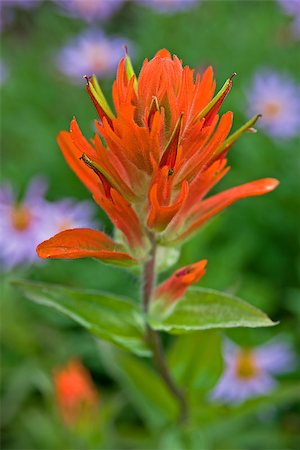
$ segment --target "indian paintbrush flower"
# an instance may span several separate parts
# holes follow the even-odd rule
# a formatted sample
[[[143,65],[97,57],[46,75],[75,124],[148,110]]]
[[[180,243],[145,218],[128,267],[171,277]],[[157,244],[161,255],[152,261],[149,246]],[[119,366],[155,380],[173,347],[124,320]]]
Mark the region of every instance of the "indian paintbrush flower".
[[[185,292],[191,284],[193,284],[200,280],[205,273],[205,267],[207,263],[207,260],[201,260],[201,261],[181,268],[173,273],[169,278],[156,288],[153,298],[155,300],[162,300],[165,304],[170,305],[183,296]]]
[[[206,221],[229,205],[242,198],[261,195],[273,190],[278,184],[276,179],[266,178],[250,182],[207,197],[209,192],[229,170],[227,163],[227,153],[236,140],[245,132],[251,130],[257,119],[257,115],[229,137],[233,116],[229,111],[219,117],[219,110],[232,86],[234,73],[225,83],[218,93],[214,96],[216,86],[212,68],[208,67],[202,75],[198,74],[194,79],[193,70],[183,64],[176,56],[172,57],[166,49],[158,52],[152,60],[145,60],[139,76],[135,75],[127,52],[120,62],[113,88],[114,112],[107,102],[95,76],[87,77],[87,90],[99,116],[96,125],[97,132],[91,141],[85,140],[74,117],[69,131],[62,131],[58,137],[58,143],[67,162],[90,191],[95,201],[107,214],[123,238],[116,241],[99,231],[89,229],[67,230],[40,244],[36,250],[41,258],[79,258],[91,256],[113,262],[128,264],[141,264],[148,260],[153,242],[165,246],[178,246],[201,228]],[[173,286],[169,294],[172,302],[189,285],[202,275],[205,265],[202,260],[189,274],[187,267],[173,276],[172,280],[158,288],[158,293],[165,292],[168,283]],[[192,273],[198,274],[192,282]]]
[[[92,420],[99,406],[99,395],[89,373],[79,360],[71,360],[62,369],[57,369],[54,375],[54,382],[57,401],[60,413],[64,421],[68,425],[73,426],[85,420]]]
[[[274,375],[287,373],[295,368],[295,356],[289,344],[280,338],[275,338],[265,344],[254,348],[242,348],[233,343],[232,341],[226,340],[224,344],[223,351],[225,362],[225,370],[211,394],[212,399],[229,403],[239,403],[251,398],[261,395],[265,395],[276,387],[277,383],[274,377]]]

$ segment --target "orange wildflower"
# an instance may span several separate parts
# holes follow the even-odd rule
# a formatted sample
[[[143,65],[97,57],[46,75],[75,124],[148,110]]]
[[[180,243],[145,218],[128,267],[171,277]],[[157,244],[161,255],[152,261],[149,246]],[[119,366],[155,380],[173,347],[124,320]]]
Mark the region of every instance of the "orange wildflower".
[[[64,131],[59,134],[58,141],[65,159],[93,195],[94,199],[106,212],[113,223],[121,232],[123,242],[116,244],[102,233],[91,230],[73,230],[61,233],[39,245],[37,251],[40,256],[51,258],[64,257],[73,258],[90,256],[129,263],[147,258],[151,240],[164,245],[172,245],[182,242],[201,227],[208,219],[234,202],[242,198],[261,195],[273,190],[278,184],[277,180],[269,178],[253,181],[206,198],[209,191],[229,170],[226,158],[228,151],[239,136],[252,127],[258,115],[229,137],[234,114],[227,112],[219,118],[219,110],[231,88],[233,76],[227,80],[221,90],[214,96],[216,84],[211,66],[201,75],[196,75],[175,56],[164,49],[158,52],[152,60],[145,60],[138,78],[135,76],[128,54],[121,60],[113,87],[114,113],[107,103],[95,77],[87,78],[87,90],[96,108],[99,118],[96,123],[97,133],[91,143],[84,138],[74,117],[69,132]]]
[[[162,300],[165,304],[169,305],[173,304],[177,300],[184,296],[185,293],[189,286],[195,283],[200,280],[205,273],[205,268],[208,260],[202,260],[198,262],[181,268],[173,273],[169,278],[156,288],[154,293],[153,300]]]
[[[54,377],[55,390],[58,406],[63,419],[67,425],[75,425],[85,419],[92,418],[98,407],[99,403],[99,395],[94,385],[89,373],[81,363],[77,360],[71,360],[65,367],[55,372]]]

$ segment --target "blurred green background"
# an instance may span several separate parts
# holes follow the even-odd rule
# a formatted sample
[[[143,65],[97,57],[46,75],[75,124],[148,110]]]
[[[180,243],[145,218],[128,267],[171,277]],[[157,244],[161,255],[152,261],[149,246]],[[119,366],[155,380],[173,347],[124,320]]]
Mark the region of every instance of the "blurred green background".
[[[24,278],[60,283],[76,287],[97,288],[138,298],[138,282],[132,274],[87,260],[62,262],[53,260],[38,266],[16,269],[1,276],[2,387],[2,443],[4,449],[36,449],[101,448],[96,442],[104,442],[102,448],[155,448],[143,419],[133,407],[126,389],[120,392],[99,354],[95,341],[79,327],[54,313],[27,302],[8,285],[12,278]],[[300,137],[284,141],[273,139],[260,130],[256,135],[246,134],[234,145],[229,158],[232,169],[216,189],[218,190],[264,176],[279,178],[280,188],[268,196],[244,200],[214,219],[195,237],[183,247],[178,267],[206,257],[209,261],[208,270],[200,285],[234,293],[262,309],[274,320],[280,322],[276,329],[238,330],[227,334],[243,344],[256,345],[277,334],[285,334],[296,349],[300,342],[299,312],[300,296],[299,237],[300,197],[299,193]],[[58,200],[63,197],[86,199],[89,194],[64,161],[56,143],[56,136],[61,129],[68,129],[72,115],[76,116],[86,136],[91,136],[95,112],[83,85],[75,85],[56,71],[54,56],[68,40],[88,27],[84,22],[61,14],[55,2],[48,1],[31,10],[16,9],[14,19],[1,34],[1,56],[8,68],[8,77],[1,89],[1,130],[2,180],[9,180],[19,192],[23,192],[32,176],[43,173],[49,180],[48,200]],[[275,1],[206,1],[189,10],[171,14],[163,14],[131,2],[126,4],[111,18],[100,25],[107,35],[120,35],[134,47],[133,62],[137,73],[145,57],[151,58],[158,49],[165,47],[182,58],[184,64],[201,69],[210,64],[214,67],[218,88],[234,70],[238,75],[222,110],[234,111],[234,130],[249,118],[246,108],[246,94],[255,72],[263,67],[287,72],[300,83],[299,41],[291,39],[287,32],[290,20]],[[61,424],[56,409],[51,378],[54,368],[74,356],[80,357],[91,371],[103,398],[102,423],[87,445],[85,433],[76,435]],[[233,429],[224,425],[217,426],[208,448],[228,449],[299,448],[300,411],[290,398],[277,409],[272,407],[263,417],[258,410],[243,416]],[[162,448],[174,448],[174,433],[170,432],[160,444]],[[112,79],[106,78],[100,81],[105,93],[110,100]],[[98,211],[98,217],[106,231],[112,231],[104,212]],[[205,438],[201,435],[198,448],[207,448]]]

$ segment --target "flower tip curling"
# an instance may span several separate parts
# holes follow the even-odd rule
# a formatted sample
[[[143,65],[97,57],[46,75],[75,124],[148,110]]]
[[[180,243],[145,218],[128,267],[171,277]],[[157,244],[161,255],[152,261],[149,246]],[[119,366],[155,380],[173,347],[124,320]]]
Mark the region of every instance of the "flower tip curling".
[[[278,180],[274,178],[266,178],[264,182],[266,192],[270,192],[277,188],[277,187],[280,183],[279,180]]]

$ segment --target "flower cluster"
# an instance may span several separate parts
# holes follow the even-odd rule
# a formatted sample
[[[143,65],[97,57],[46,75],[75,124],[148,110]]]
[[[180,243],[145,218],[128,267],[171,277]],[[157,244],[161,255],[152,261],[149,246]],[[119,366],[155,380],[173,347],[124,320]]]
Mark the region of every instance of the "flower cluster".
[[[261,395],[265,395],[276,387],[277,383],[273,375],[286,373],[294,369],[296,358],[289,344],[283,340],[277,337],[263,345],[255,348],[242,348],[238,346],[231,341],[227,340],[224,343],[223,353],[225,361],[225,371],[211,394],[212,399],[229,403],[240,403],[250,398]]]
[[[8,270],[15,266],[22,264],[31,264],[38,261],[35,249],[37,244],[42,240],[48,238],[53,234],[68,228],[83,226],[94,226],[97,224],[92,220],[94,213],[94,207],[89,201],[75,202],[70,199],[66,199],[56,202],[52,202],[46,201],[45,196],[47,185],[43,179],[36,178],[32,180],[22,201],[17,201],[11,186],[7,184],[0,189],[0,263],[3,268]]]
[[[54,381],[56,397],[60,413],[64,421],[68,425],[75,425],[84,420],[92,420],[95,413],[99,406],[99,395],[89,373],[79,360],[70,360],[66,366],[56,371],[54,375]]]
[[[227,154],[233,144],[241,134],[252,128],[258,117],[257,115],[229,137],[234,114],[227,112],[219,117],[219,110],[231,88],[233,76],[229,78],[219,92],[214,96],[216,85],[211,67],[194,79],[193,72],[188,66],[184,67],[179,59],[164,49],[158,52],[152,60],[145,60],[138,78],[134,73],[128,54],[121,60],[113,87],[114,113],[107,102],[95,76],[87,78],[87,91],[93,102],[99,117],[96,123],[97,132],[91,141],[85,140],[74,117],[69,131],[59,133],[58,142],[67,162],[91,192],[96,203],[103,208],[119,232],[116,241],[99,231],[88,229],[74,229],[65,231],[40,244],[36,250],[41,258],[71,258],[94,257],[107,261],[124,264],[137,264],[146,261],[154,243],[166,246],[176,246],[186,240],[214,215],[241,198],[261,195],[273,190],[278,184],[276,179],[266,178],[250,182],[207,197],[208,192],[228,173]],[[201,277],[191,275],[194,271],[204,273],[204,262],[199,265],[188,266],[174,275],[179,284],[189,285]]]

